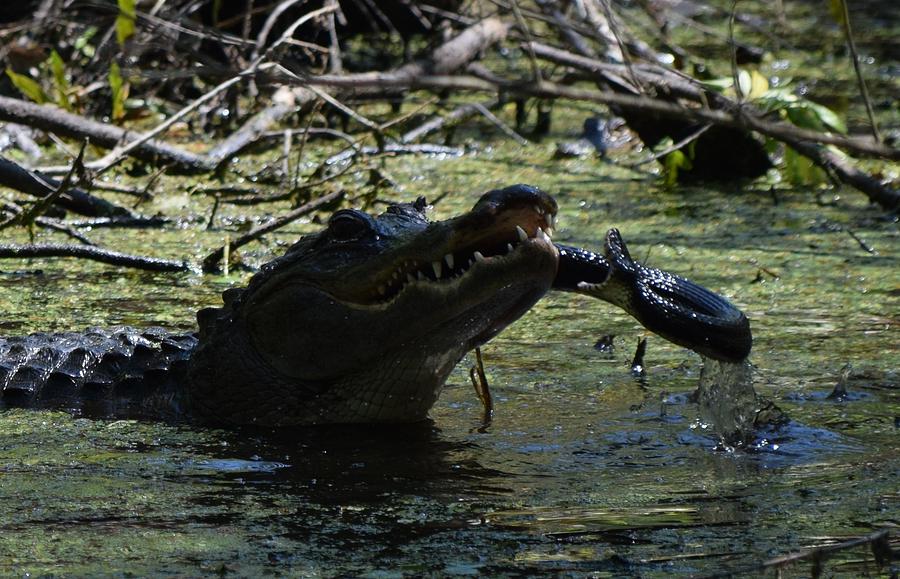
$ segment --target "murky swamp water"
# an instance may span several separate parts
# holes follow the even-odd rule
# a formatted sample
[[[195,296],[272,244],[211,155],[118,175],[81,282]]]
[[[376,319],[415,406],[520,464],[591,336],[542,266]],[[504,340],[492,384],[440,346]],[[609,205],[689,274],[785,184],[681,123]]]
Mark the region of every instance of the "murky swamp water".
[[[599,249],[607,227],[619,226],[634,255],[725,294],[746,311],[754,327],[755,388],[795,419],[788,429],[764,435],[756,449],[720,452],[686,396],[698,386],[700,357],[650,335],[645,378],[632,378],[628,367],[641,327],[614,307],[583,297],[552,294],[483,350],[497,408],[492,424],[480,429],[480,406],[466,375],[471,359],[461,363],[432,414],[434,423],[401,429],[329,428],[277,436],[270,433],[77,418],[64,413],[13,410],[0,413],[0,575],[199,574],[334,576],[594,574],[660,576],[736,569],[834,537],[853,536],[900,524],[900,333],[897,326],[900,285],[897,227],[854,194],[824,207],[808,192],[779,189],[776,202],[769,193],[692,189],[673,194],[595,161],[537,162],[503,146],[461,159],[391,160],[389,167],[411,196],[450,193],[434,210],[440,219],[468,206],[487,188],[517,182],[531,182],[555,194],[562,210],[557,240]],[[218,291],[243,279],[119,272],[90,263],[2,263],[0,330],[6,334],[122,323],[190,328],[194,309],[214,303]],[[128,249],[170,257],[199,256],[225,234],[219,229],[184,240],[185,232],[134,231]],[[872,570],[871,555],[859,548],[829,561],[828,572],[850,575]],[[273,236],[247,253],[250,261],[263,259],[314,225],[306,223]],[[827,399],[847,362],[852,364],[846,400]],[[613,354],[595,351],[594,342],[605,334],[615,334]],[[851,230],[879,253],[870,255],[842,228]],[[792,569],[801,576],[810,572],[807,562]],[[98,242],[118,235],[97,230]]]

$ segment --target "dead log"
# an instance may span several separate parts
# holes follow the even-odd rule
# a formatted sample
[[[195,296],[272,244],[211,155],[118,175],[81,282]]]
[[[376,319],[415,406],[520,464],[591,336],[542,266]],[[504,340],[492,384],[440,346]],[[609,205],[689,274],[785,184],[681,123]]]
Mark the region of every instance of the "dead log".
[[[511,26],[497,18],[488,18],[471,26],[433,51],[428,57],[419,59],[389,71],[381,72],[369,72],[344,75],[325,75],[320,78],[344,79],[348,82],[341,82],[340,87],[356,93],[365,93],[367,88],[393,88],[398,91],[408,87],[418,79],[422,77],[447,75],[461,69],[477,57],[480,52],[505,38]]]
[[[0,120],[28,126],[78,140],[88,139],[92,144],[110,149],[127,142],[140,139],[142,134],[80,116],[49,105],[40,105],[0,95]],[[141,160],[156,164],[170,164],[173,171],[186,173],[207,172],[215,168],[209,159],[202,155],[197,155],[165,143],[151,139],[135,148],[130,154]]]

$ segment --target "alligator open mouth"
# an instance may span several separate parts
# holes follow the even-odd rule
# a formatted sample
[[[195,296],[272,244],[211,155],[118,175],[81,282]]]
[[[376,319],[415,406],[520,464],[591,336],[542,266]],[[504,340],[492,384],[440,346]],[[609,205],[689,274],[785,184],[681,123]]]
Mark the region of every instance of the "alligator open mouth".
[[[376,292],[372,297],[372,301],[382,303],[391,302],[409,286],[417,286],[422,284],[451,283],[459,280],[468,274],[477,263],[487,267],[500,264],[510,259],[526,244],[540,244],[548,250],[556,252],[551,240],[555,223],[555,214],[547,212],[538,206],[534,206],[532,215],[522,215],[518,221],[524,224],[506,228],[507,232],[500,231],[501,227],[496,227],[493,234],[476,242],[451,249],[438,258],[430,260],[406,260],[401,262],[386,279],[378,284]]]

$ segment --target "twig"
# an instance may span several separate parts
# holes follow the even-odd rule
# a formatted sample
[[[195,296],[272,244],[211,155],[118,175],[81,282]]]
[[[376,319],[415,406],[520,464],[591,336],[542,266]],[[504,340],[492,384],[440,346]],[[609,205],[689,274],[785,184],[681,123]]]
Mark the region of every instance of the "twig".
[[[35,197],[44,198],[59,190],[60,183],[56,180],[37,172],[30,171],[5,158],[0,155],[0,184]],[[137,217],[134,213],[130,210],[94,196],[80,189],[71,187],[66,191],[60,193],[56,201],[59,206],[79,214],[91,217]]]
[[[707,576],[705,579],[732,577],[737,574],[757,573],[773,568],[780,569],[794,563],[805,560],[813,560],[814,565],[820,565],[831,554],[863,545],[871,545],[880,565],[886,562],[881,560],[885,553],[890,557],[896,557],[888,543],[891,532],[887,529],[883,529],[867,535],[832,545],[827,545],[807,550],[789,554],[769,559],[757,565],[737,570],[722,572]]]
[[[286,0],[281,2],[273,9],[269,13],[257,36],[255,43],[255,47],[251,55],[251,61],[258,59],[272,29],[282,14],[293,5],[304,0]]]
[[[673,145],[655,153],[649,157],[640,161],[627,165],[626,168],[636,168],[659,159],[673,152],[681,149],[695,140],[712,127],[712,124],[707,123],[701,126],[700,128]]]
[[[34,222],[39,226],[62,233],[86,245],[95,245],[90,239],[78,232],[68,225],[57,220],[45,217],[35,217]],[[3,211],[16,215],[24,212],[24,209],[12,203],[3,203],[1,207]]]
[[[17,258],[72,257],[86,259],[123,267],[162,272],[188,271],[190,267],[188,263],[183,261],[176,261],[125,254],[97,247],[81,246],[65,244],[32,244],[28,245],[0,244],[0,258]]]
[[[626,44],[622,39],[610,5],[608,0],[598,0],[604,12],[608,27],[614,38],[619,48],[623,63],[628,70],[632,81],[640,93],[646,93],[638,75],[634,71],[634,64]]]
[[[525,146],[530,145],[531,143],[497,117],[489,110],[480,103],[475,103],[474,106],[477,111],[489,121],[497,127],[498,129],[520,145]]]
[[[740,103],[749,95],[744,95],[740,85],[739,72],[737,62],[737,48],[734,37],[734,27],[737,5],[740,0],[733,0],[729,17],[728,36],[730,47],[730,61],[732,80],[737,102]]]
[[[15,225],[26,225],[33,222],[36,218],[42,215],[64,194],[70,189],[72,185],[73,178],[77,173],[79,182],[83,175],[84,168],[83,163],[84,153],[88,142],[85,139],[72,165],[71,169],[60,184],[51,192],[36,202],[27,210],[15,215],[6,221],[0,224],[0,230]]]
[[[144,216],[121,216],[123,217],[100,218],[70,222],[69,225],[76,227],[83,227],[92,229],[101,228],[151,228],[160,227],[171,222],[168,218],[157,216],[148,217]]]
[[[243,79],[243,75],[238,75],[221,83],[203,95],[172,115],[153,129],[137,138],[121,146],[116,147],[104,157],[88,164],[88,168],[92,170],[99,176],[122,161],[134,150],[143,145],[201,106]],[[200,166],[210,169],[208,160],[204,159]]]
[[[240,247],[257,239],[263,235],[274,231],[319,208],[342,199],[345,195],[345,191],[336,191],[328,194],[311,201],[277,218],[271,220],[254,228],[247,233],[231,241],[227,245],[229,252],[233,252]],[[227,247],[223,246],[215,250],[205,257],[202,263],[202,269],[206,274],[218,271],[220,262],[225,253]]]
[[[532,36],[529,28],[523,16],[517,0],[510,0],[510,4],[515,18],[519,27],[527,42],[528,47],[532,47],[533,41]],[[527,52],[532,69],[533,79],[536,82],[541,82],[543,79],[538,62],[533,50],[529,49]]]
[[[329,157],[325,162],[326,165],[333,165],[345,162],[359,155],[375,155],[379,154],[390,155],[415,154],[437,155],[460,156],[464,152],[459,148],[440,145],[428,144],[412,144],[406,145],[389,143],[382,147],[364,147],[350,148]]]
[[[842,9],[843,19],[843,27],[851,56],[852,62],[859,87],[870,123],[873,136],[876,142],[883,142],[878,130],[873,108],[868,92],[866,84],[860,67],[859,60],[851,27],[849,11],[847,0],[839,0]]]
[[[874,248],[867,243],[861,238],[853,231],[849,229],[845,228],[844,230],[850,237],[856,241],[863,250],[872,255],[876,255],[879,253]]]

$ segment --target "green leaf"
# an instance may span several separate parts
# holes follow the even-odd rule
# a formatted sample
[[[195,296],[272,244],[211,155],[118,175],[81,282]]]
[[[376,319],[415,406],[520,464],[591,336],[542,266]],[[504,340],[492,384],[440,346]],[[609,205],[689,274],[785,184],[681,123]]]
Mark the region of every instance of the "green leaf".
[[[125,102],[128,96],[129,90],[129,85],[122,77],[119,65],[114,60],[110,65],[108,79],[112,96],[112,119],[116,121],[121,120],[125,114]]]
[[[11,68],[7,67],[6,73],[15,87],[27,98],[39,104],[44,104],[50,100],[38,82],[26,75],[16,73]]]
[[[847,129],[846,125],[842,119],[832,110],[820,104],[810,101],[805,101],[805,103],[818,118],[823,123],[835,131],[842,133],[846,133]]]
[[[75,41],[73,45],[75,49],[90,59],[95,54],[95,50],[93,46],[89,44],[91,39],[95,36],[98,30],[94,25],[86,29]]]
[[[73,113],[74,108],[69,99],[70,87],[68,80],[65,73],[65,64],[59,54],[53,49],[48,60],[54,83],[54,89],[56,96],[56,103],[62,108]]]
[[[725,91],[733,86],[733,79],[729,78],[719,78],[715,79],[710,79],[701,81],[701,86],[718,93],[724,93]]]
[[[664,185],[669,188],[673,187],[677,184],[678,176],[680,170],[689,170],[693,168],[694,149],[695,141],[683,148],[669,153],[662,157],[663,172],[664,178]],[[671,137],[666,137],[658,142],[653,148],[657,153],[671,148],[674,143]]]
[[[135,29],[136,12],[135,7],[135,0],[117,0],[119,9],[119,13],[116,20],[116,28],[117,40],[120,46],[124,46],[125,42],[134,35]]]

